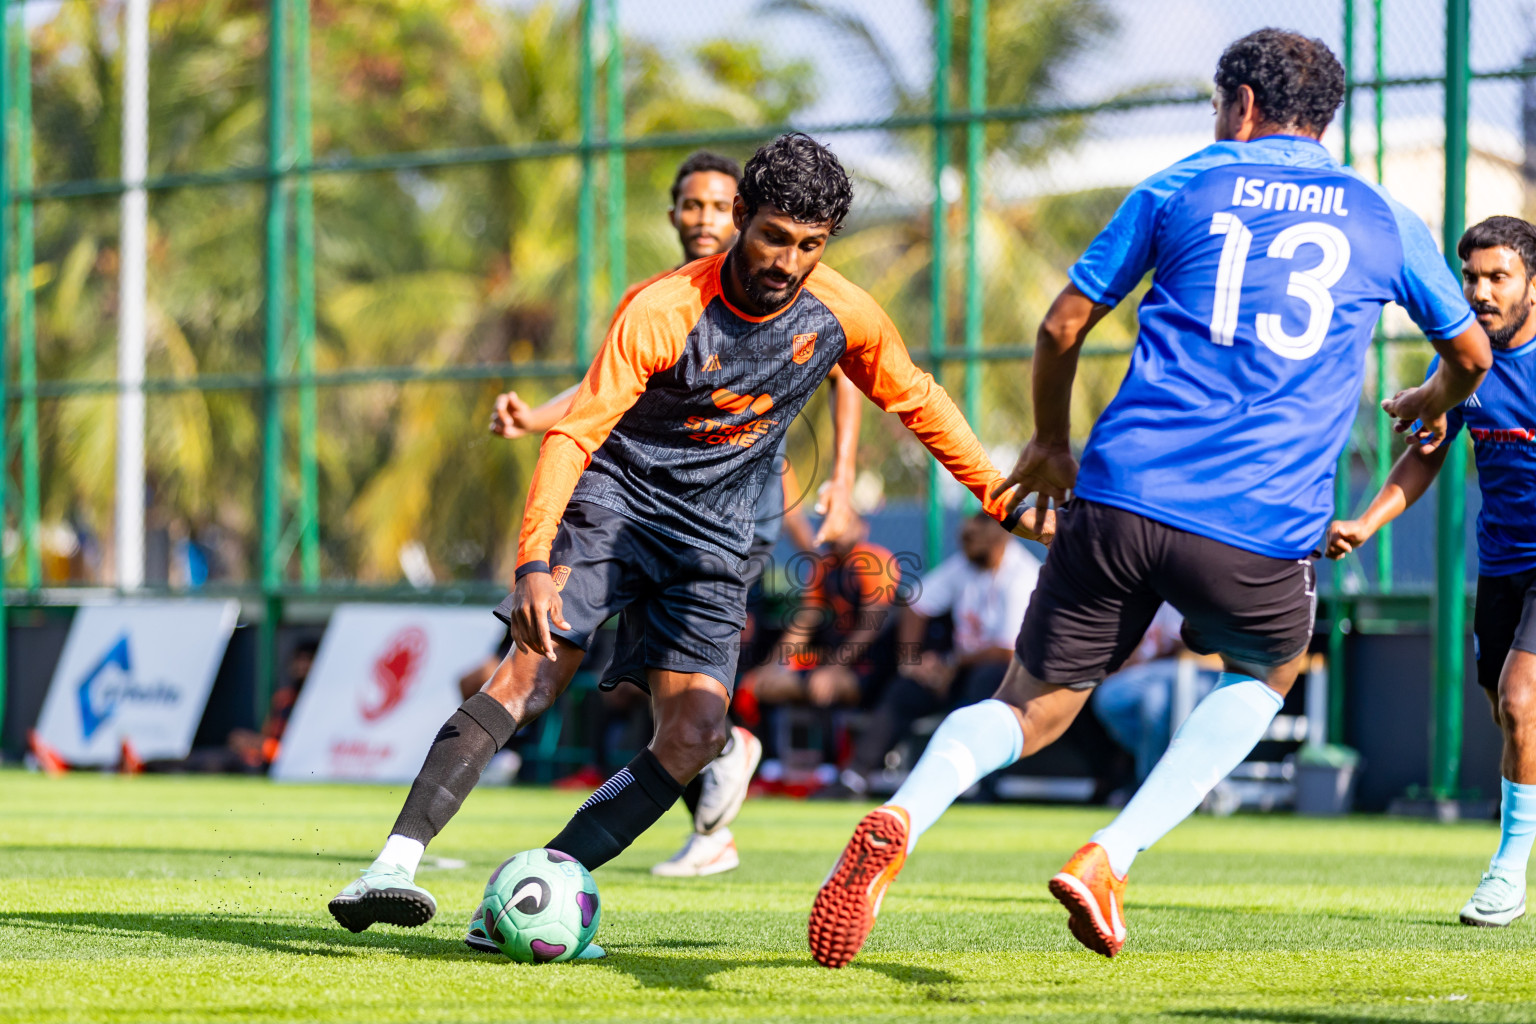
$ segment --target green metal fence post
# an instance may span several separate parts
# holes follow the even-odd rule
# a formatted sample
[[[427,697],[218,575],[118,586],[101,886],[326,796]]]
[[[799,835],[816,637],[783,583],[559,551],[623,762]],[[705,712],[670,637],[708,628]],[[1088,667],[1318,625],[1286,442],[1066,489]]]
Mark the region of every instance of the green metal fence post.
[[[593,48],[597,0],[582,0],[580,15],[579,64],[580,172],[577,219],[577,301],[574,348],[576,360],[584,364],[588,358],[594,269],[593,250],[595,242],[595,192],[594,165],[595,75]]]
[[[9,482],[9,461],[8,400],[10,384],[9,340],[10,336],[10,233],[8,229],[11,211],[9,84],[9,61],[11,10],[0,9],[0,539],[4,533]],[[6,702],[8,693],[8,611],[5,591],[8,575],[3,549],[0,544],[0,730],[4,726]]]
[[[1348,628],[1349,603],[1345,594],[1345,572],[1343,563],[1335,561],[1330,569],[1331,593],[1329,604],[1328,668],[1328,737],[1335,742],[1342,742],[1344,735],[1345,688],[1347,684],[1345,668],[1345,639]],[[1345,165],[1353,162],[1354,97],[1354,68],[1355,0],[1343,0],[1343,62],[1345,86],[1342,116],[1343,158]],[[1335,515],[1344,518],[1350,514],[1350,476],[1351,442],[1347,439],[1336,465],[1333,496]]]
[[[1391,419],[1379,404],[1387,397],[1389,380],[1386,336],[1383,322],[1378,320],[1373,337],[1375,389],[1377,404],[1375,411],[1375,442],[1376,456],[1373,483],[1376,492],[1384,485],[1392,464],[1393,441],[1395,437]],[[1384,88],[1382,84],[1385,77],[1383,0],[1373,0],[1374,97],[1375,167],[1377,184],[1384,184],[1385,158],[1384,114]],[[1389,522],[1378,531],[1375,540],[1378,592],[1389,593],[1393,588],[1393,528]]]
[[[16,116],[14,146],[16,157],[15,181],[17,190],[24,193],[15,208],[18,297],[18,382],[24,390],[19,409],[22,481],[21,536],[27,590],[36,591],[41,584],[39,456],[36,395],[31,390],[37,383],[37,360],[34,277],[35,265],[35,236],[34,203],[28,194],[33,187],[31,70],[30,49],[23,15],[17,26],[11,97]]]
[[[930,347],[934,353],[931,373],[942,383],[944,366],[941,352],[947,345],[946,275],[947,268],[945,245],[947,211],[944,193],[944,181],[949,159],[948,134],[949,100],[949,79],[951,63],[951,0],[936,0],[934,7],[934,65],[932,122],[934,137],[932,180],[933,189],[930,294]],[[930,567],[937,564],[943,549],[944,518],[940,492],[941,476],[939,464],[930,458],[926,504],[925,539],[927,563]]]
[[[262,498],[260,576],[264,606],[259,640],[256,717],[263,717],[277,682],[276,633],[281,613],[279,590],[284,575],[278,552],[281,541],[283,446],[282,410],[280,381],[286,327],[286,236],[288,205],[285,172],[289,165],[287,135],[287,45],[286,18],[290,0],[269,0],[269,47],[267,205],[265,224],[265,275]]]
[[[607,153],[607,199],[610,306],[614,305],[627,287],[626,172],[626,155],[622,144],[624,132],[624,103],[623,50],[620,17],[620,0],[608,0],[607,9],[606,137],[609,145]]]
[[[1466,611],[1464,512],[1466,468],[1465,442],[1459,436],[1451,449],[1438,479],[1434,660],[1434,698],[1431,725],[1430,787],[1436,799],[1454,799],[1457,793],[1462,736],[1462,689],[1464,682],[1465,615]],[[1470,19],[1470,0],[1446,0],[1445,171],[1443,246],[1447,260],[1454,266],[1456,246],[1464,229],[1468,143]]]
[[[312,175],[306,170],[299,174],[296,186],[295,211],[296,334],[297,368],[303,382],[298,387],[299,422],[300,530],[300,569],[302,583],[308,588],[318,587],[320,572],[318,513],[317,407],[316,389],[312,380],[316,367],[315,219]],[[292,18],[293,74],[293,104],[295,160],[306,169],[312,161],[310,42],[310,0],[293,0]]]
[[[980,264],[981,164],[984,157],[985,125],[979,116],[986,106],[987,40],[987,0],[971,0],[969,33],[966,156],[965,172],[967,239],[967,274],[965,300],[965,349],[966,353],[964,411],[967,420],[979,434],[981,363],[975,358],[981,347],[983,328],[983,277]]]

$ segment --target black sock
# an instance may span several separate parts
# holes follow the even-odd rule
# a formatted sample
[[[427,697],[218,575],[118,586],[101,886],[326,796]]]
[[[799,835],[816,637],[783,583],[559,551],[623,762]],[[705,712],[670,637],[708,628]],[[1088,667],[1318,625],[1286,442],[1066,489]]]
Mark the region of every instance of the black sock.
[[[491,759],[510,739],[518,727],[512,715],[496,700],[484,693],[476,693],[461,705],[439,731],[413,784],[392,832],[426,844],[437,835],[457,811]]]
[[[663,815],[682,794],[685,788],[668,773],[650,749],[646,748],[591,795],[561,832],[545,846],[573,856],[589,870],[594,870],[620,853]]]

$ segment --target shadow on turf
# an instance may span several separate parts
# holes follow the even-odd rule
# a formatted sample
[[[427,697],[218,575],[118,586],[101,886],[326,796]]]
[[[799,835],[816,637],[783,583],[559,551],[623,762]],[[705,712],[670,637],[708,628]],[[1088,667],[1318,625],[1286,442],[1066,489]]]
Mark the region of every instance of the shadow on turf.
[[[612,949],[608,958],[594,962],[594,966],[628,975],[644,987],[695,990],[708,990],[713,987],[712,976],[741,968],[792,968],[820,974],[827,970],[810,959],[809,952],[801,955],[754,957],[733,956],[729,958],[672,956]],[[865,970],[881,974],[900,983],[921,987],[926,995],[944,996],[961,980],[946,972],[919,966],[870,960],[860,960],[846,970]],[[675,947],[712,946],[717,943],[669,940],[654,945]]]
[[[158,856],[192,857],[210,859],[291,859],[309,862],[327,863],[354,860],[360,863],[369,863],[370,854],[343,855],[328,851],[320,852],[313,850],[258,850],[217,849],[202,847],[147,847],[92,845],[24,845],[6,844],[3,851],[6,855],[23,854],[42,854],[62,856],[87,855],[95,862],[104,857],[113,856],[149,857]]]
[[[335,926],[286,924],[256,915],[113,913],[48,912],[0,912],[0,927],[39,928],[61,933],[100,938],[105,933],[119,932],[162,936],[168,939],[219,942],[261,950],[306,956],[349,957],[369,949],[392,948],[407,956],[483,960],[485,956],[469,950],[460,941],[424,935],[407,935],[386,931],[350,934]]]
[[[1209,1008],[1211,1009],[1165,1011],[1159,1016],[1229,1021],[1237,1023],[1255,1021],[1270,1024],[1380,1024],[1385,1018],[1379,1014],[1338,1013],[1297,1010],[1241,1010],[1230,1008]],[[1463,1017],[1414,1017],[1415,1024],[1448,1024],[1467,1019]]]

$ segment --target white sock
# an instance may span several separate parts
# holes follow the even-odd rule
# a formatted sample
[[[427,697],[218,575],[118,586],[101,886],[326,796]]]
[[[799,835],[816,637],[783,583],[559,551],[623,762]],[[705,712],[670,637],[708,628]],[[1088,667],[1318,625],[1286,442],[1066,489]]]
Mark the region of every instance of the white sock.
[[[372,866],[373,870],[389,868],[403,871],[412,881],[425,851],[425,845],[419,841],[397,834],[391,834]]]
[[[915,848],[918,837],[936,822],[952,803],[979,779],[1018,760],[1023,748],[1023,732],[1013,708],[1001,700],[989,699],[954,711],[938,726],[918,763],[888,804],[906,809],[910,820],[908,852]]]
[[[1253,677],[1223,672],[1215,689],[1200,702],[1173,737],[1170,745],[1133,798],[1111,824],[1091,838],[1105,849],[1115,875],[1123,877],[1140,851],[1148,848],[1195,810],[1207,793],[1242,761],[1263,736],[1284,701],[1277,692]]]

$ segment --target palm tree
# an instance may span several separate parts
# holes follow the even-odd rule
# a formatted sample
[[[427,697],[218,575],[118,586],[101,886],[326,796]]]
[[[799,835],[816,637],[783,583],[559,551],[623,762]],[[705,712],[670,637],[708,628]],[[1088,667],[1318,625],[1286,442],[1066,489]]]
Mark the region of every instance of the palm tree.
[[[559,157],[434,170],[316,175],[319,369],[571,359],[579,159]],[[578,138],[576,11],[552,0],[513,9],[476,0],[313,0],[312,62],[316,159],[450,146],[521,145]],[[420,542],[440,576],[497,575],[516,532],[534,446],[490,441],[482,427],[490,396],[509,381],[383,384],[320,389],[321,542],[327,576],[378,581],[398,579],[401,546]],[[262,364],[262,185],[157,191],[150,202],[149,372],[153,377],[259,371]],[[151,174],[260,165],[265,162],[266,8],[265,0],[157,0],[151,11]],[[151,395],[148,418],[151,520],[183,533],[226,537],[225,576],[247,578],[253,562],[260,445],[258,395],[240,390]],[[121,55],[115,30],[120,4],[67,0],[55,16],[32,30],[37,166],[42,181],[116,176]],[[115,368],[116,201],[109,199],[42,202],[36,232],[41,377],[111,378]],[[676,57],[630,39],[624,43],[629,134],[777,122],[808,101],[803,65],[772,62],[754,47],[709,40],[691,55],[694,74],[677,75]],[[73,518],[104,534],[110,533],[114,439],[113,398],[94,396],[43,402],[41,408],[44,519]],[[652,212],[677,155],[639,151],[627,162],[635,214],[629,242],[634,270],[650,273],[676,259],[675,244]],[[536,397],[567,382],[534,378],[515,383]]]

